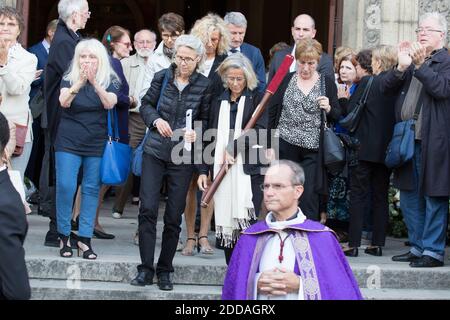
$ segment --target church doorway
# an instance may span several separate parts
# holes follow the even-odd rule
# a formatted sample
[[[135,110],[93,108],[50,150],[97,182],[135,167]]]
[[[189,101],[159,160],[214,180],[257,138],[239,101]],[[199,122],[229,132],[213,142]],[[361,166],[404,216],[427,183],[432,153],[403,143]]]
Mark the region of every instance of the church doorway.
[[[205,0],[92,0],[88,2],[92,13],[91,17],[82,35],[100,38],[108,27],[115,25],[120,25],[130,30],[132,34],[142,28],[148,28],[157,31],[157,20],[163,13],[171,11],[181,14],[186,20],[187,32],[196,20],[209,12],[213,12],[222,16],[229,11],[240,11],[245,14],[248,20],[248,28],[246,41],[260,48],[267,62],[268,60],[268,52],[275,43],[282,41],[291,44],[292,40],[290,31],[293,19],[300,13],[308,13],[316,19],[317,38],[323,45],[325,51],[333,53],[335,47],[341,45],[342,14],[343,0],[291,0],[285,1],[263,0],[225,0],[221,1]],[[58,0],[18,0],[18,5],[27,10],[27,34],[26,44],[31,45],[43,39],[47,23],[51,20],[57,18],[57,6]]]

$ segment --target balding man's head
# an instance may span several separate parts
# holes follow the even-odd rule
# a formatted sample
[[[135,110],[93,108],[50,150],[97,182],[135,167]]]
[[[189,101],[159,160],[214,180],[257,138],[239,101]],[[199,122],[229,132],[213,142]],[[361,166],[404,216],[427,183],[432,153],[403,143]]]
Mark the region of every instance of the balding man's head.
[[[135,34],[134,39],[134,45],[139,56],[143,57],[144,58],[148,58],[152,53],[156,45],[156,35],[153,31],[146,29],[142,30],[141,30]]]
[[[311,39],[315,38],[316,34],[315,23],[314,19],[310,16],[306,14],[302,14],[302,15],[297,16],[293,23],[292,30],[292,36],[295,42],[297,42],[303,39],[307,38],[311,38]]]

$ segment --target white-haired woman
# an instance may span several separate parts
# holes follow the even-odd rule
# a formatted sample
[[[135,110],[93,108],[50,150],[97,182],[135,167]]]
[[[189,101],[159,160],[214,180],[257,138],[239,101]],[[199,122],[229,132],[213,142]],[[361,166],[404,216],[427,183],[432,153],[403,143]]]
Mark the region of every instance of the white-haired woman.
[[[196,22],[190,33],[200,38],[205,46],[206,53],[206,57],[200,72],[211,81],[213,88],[213,96],[219,96],[223,91],[223,86],[221,78],[217,71],[219,66],[228,56],[228,52],[230,45],[230,34],[223,19],[219,16],[215,14],[208,14]],[[198,223],[196,224],[196,213],[201,212],[201,216],[205,216],[209,217],[208,221],[211,221],[212,211],[210,208],[200,209],[200,200],[197,185],[198,174],[195,173],[191,182],[187,198],[187,204],[185,210],[185,219],[188,236],[186,244],[181,253],[182,255],[193,256],[197,241],[194,234],[198,227]],[[207,233],[201,233],[199,238],[197,247],[202,254],[213,254],[214,252],[208,241]]]
[[[150,131],[144,149],[140,194],[141,204],[139,212],[139,245],[142,264],[138,266],[138,274],[130,284],[140,286],[151,285],[155,271],[154,266],[154,255],[156,239],[156,228],[160,195],[163,177],[167,175],[168,198],[164,215],[164,229],[162,237],[162,246],[156,270],[158,278],[158,285],[161,290],[173,290],[173,285],[169,274],[174,271],[172,261],[175,254],[180,232],[181,217],[185,207],[186,196],[194,169],[192,159],[185,161],[178,161],[176,149],[179,145],[183,146],[184,142],[195,142],[196,136],[192,130],[183,134],[186,124],[186,114],[189,109],[192,113],[192,121],[206,128],[211,95],[210,81],[197,71],[204,57],[205,49],[200,39],[191,35],[182,35],[175,42],[174,64],[170,67],[155,74],[151,87],[143,98],[140,112],[143,119]],[[166,86],[162,88],[165,82]]]
[[[268,117],[266,113],[260,118],[255,127],[247,132],[245,136],[241,136],[242,130],[250,120],[263,96],[256,90],[258,82],[250,61],[239,52],[227,58],[220,66],[218,72],[222,79],[225,90],[220,96],[212,99],[209,115],[208,128],[217,130],[213,143],[214,163],[205,163],[199,168],[200,174],[198,181],[199,188],[203,191],[208,188],[208,175],[215,178],[223,162],[234,164],[228,172],[218,189],[214,197],[214,206],[216,230],[216,236],[224,247],[227,265],[231,257],[232,250],[240,232],[256,220],[260,212],[262,200],[262,192],[259,186],[264,182],[261,173],[260,145],[265,145],[259,142],[259,131],[267,128]],[[202,216],[200,235],[206,235],[211,220],[211,216]],[[205,144],[205,148],[213,149]]]
[[[57,226],[61,241],[60,256],[65,257],[72,257],[72,250],[69,239],[71,228],[71,219],[74,195],[77,187],[77,177],[81,166],[83,170],[83,175],[81,185],[82,190],[81,209],[79,219],[78,247],[84,259],[96,259],[97,255],[92,251],[91,240],[93,234],[95,215],[101,183],[99,171],[104,145],[107,138],[107,110],[112,109],[117,103],[117,96],[120,86],[120,82],[118,77],[111,67],[108,54],[102,43],[94,39],[81,41],[76,47],[73,60],[61,83],[61,89],[59,100],[62,108],[62,112],[55,143],[56,173],[56,196]]]
[[[45,152],[42,164],[40,183],[40,193],[41,197],[39,206],[41,211],[50,217],[49,229],[46,235],[44,245],[52,247],[58,247],[60,242],[57,230],[54,187],[55,183],[55,152],[54,145],[62,110],[59,103],[60,87],[61,81],[70,64],[73,57],[76,45],[82,38],[78,31],[84,29],[90,16],[89,6],[87,0],[59,0],[58,7],[59,21],[52,41],[47,64],[45,70],[44,94],[46,108],[44,109],[41,121],[44,128],[45,138]]]

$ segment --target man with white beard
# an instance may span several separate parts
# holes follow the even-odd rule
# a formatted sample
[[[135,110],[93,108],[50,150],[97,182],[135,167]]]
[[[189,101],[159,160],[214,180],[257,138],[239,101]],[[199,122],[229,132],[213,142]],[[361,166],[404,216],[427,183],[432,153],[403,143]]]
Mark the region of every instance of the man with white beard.
[[[129,144],[134,150],[138,146],[144,137],[146,131],[146,127],[139,113],[141,102],[139,95],[142,90],[146,73],[156,45],[156,34],[152,31],[145,29],[136,33],[134,37],[134,46],[136,50],[136,54],[121,60],[125,77],[129,85],[130,94],[133,98],[133,103],[130,109],[128,129],[129,127],[130,140]],[[138,204],[139,198],[139,178],[130,173],[126,184],[118,190],[112,213],[114,218],[121,218],[126,202],[131,191],[133,191],[133,202]]]

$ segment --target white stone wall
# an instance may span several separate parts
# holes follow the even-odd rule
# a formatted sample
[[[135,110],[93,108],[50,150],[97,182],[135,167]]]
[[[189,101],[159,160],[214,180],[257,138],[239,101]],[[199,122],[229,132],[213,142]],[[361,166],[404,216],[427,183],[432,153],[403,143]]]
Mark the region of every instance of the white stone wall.
[[[351,47],[357,50],[364,48],[370,48],[382,44],[395,45],[404,40],[412,40],[416,39],[415,30],[417,27],[419,16],[426,12],[438,11],[446,16],[450,25],[450,0],[344,0],[343,35],[343,45]]]
[[[0,6],[10,6],[15,7],[16,5],[16,0],[0,0]]]

